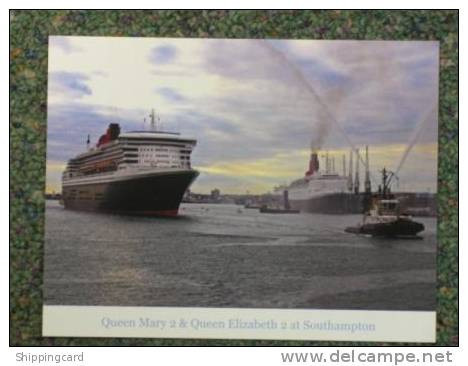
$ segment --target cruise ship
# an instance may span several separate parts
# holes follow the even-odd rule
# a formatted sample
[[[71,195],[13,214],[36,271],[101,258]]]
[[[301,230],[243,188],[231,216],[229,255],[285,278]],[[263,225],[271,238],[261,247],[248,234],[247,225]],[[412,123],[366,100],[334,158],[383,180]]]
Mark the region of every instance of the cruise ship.
[[[343,155],[343,171],[340,175],[335,168],[335,158],[329,158],[328,154],[324,155],[325,164],[325,168],[321,170],[318,155],[318,151],[312,151],[310,157],[308,169],[303,177],[294,181],[288,185],[276,187],[273,193],[279,196],[287,197],[289,206],[293,209],[305,212],[331,214],[363,213],[365,195],[359,191],[359,153],[356,152],[356,175],[353,179],[353,164],[352,160],[353,152],[350,153],[349,168],[349,174],[346,174],[346,162]],[[368,168],[367,147],[366,150],[366,172],[365,189],[370,192],[370,182]]]
[[[108,128],[106,134],[102,135],[95,147],[89,149],[89,136],[87,151],[69,160],[62,177],[62,198],[65,209],[93,211],[150,216],[176,216],[182,199],[185,192],[199,174],[191,165],[191,153],[196,144],[196,140],[183,137],[178,133],[166,132],[156,130],[121,133],[119,124],[111,123]],[[152,126],[154,126],[154,112],[152,116]]]

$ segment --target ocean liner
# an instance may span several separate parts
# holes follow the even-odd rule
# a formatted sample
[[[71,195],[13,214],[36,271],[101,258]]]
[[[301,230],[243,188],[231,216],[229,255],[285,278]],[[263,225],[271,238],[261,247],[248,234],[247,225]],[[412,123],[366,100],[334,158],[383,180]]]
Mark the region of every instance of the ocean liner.
[[[66,209],[107,212],[151,216],[176,216],[185,191],[197,177],[199,173],[191,167],[190,157],[192,150],[196,144],[196,140],[182,137],[179,133],[158,131],[154,127],[154,111],[151,115],[152,131],[134,131],[120,134],[120,126],[114,123],[110,124],[105,135],[101,136],[96,146],[89,149],[89,138],[87,151],[69,160],[62,177],[62,199]]]
[[[310,156],[309,167],[305,174],[302,178],[295,180],[291,184],[275,188],[274,194],[280,196],[288,197],[288,203],[292,209],[304,212],[331,214],[363,213],[365,202],[365,194],[359,191],[359,154],[356,150],[356,174],[353,180],[353,151],[351,152],[349,162],[349,175],[346,174],[346,165],[345,156],[343,156],[343,171],[340,175],[335,168],[335,159],[328,156],[328,152],[324,157],[325,163],[325,168],[321,170],[318,155],[318,151],[312,151]],[[365,190],[370,192],[370,181],[369,176],[367,147],[366,150],[366,167]]]

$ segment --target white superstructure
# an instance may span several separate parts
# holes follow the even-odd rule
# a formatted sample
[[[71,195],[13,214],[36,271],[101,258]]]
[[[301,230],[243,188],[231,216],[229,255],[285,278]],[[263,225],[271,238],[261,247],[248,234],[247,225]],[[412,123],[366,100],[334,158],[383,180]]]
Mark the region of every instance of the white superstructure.
[[[115,139],[101,143],[94,147],[70,160],[63,174],[62,181],[64,186],[89,183],[96,183],[100,181],[107,182],[137,175],[161,172],[191,170],[190,155],[196,144],[196,140],[182,137],[176,133],[148,131],[136,131],[118,134]]]
[[[336,193],[344,193],[348,192],[347,184],[348,178],[337,174],[323,174],[317,171],[313,176],[300,179],[293,182],[288,186],[289,198],[291,200],[305,200]]]

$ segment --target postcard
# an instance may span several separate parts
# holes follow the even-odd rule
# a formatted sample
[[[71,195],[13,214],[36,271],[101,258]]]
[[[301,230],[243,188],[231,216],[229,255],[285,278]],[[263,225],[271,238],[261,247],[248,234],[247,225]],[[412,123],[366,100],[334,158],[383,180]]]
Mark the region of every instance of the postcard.
[[[250,39],[190,39],[54,36],[49,38],[48,115],[43,335],[62,337],[134,337],[435,342],[436,325],[437,179],[439,42],[427,41],[349,41]]]

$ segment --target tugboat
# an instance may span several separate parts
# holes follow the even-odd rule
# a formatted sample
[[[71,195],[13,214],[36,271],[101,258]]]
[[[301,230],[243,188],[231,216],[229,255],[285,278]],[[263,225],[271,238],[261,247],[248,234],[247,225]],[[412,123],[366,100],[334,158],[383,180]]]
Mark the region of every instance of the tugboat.
[[[395,175],[393,172],[389,172],[384,168],[382,172],[382,186],[379,187],[379,191],[377,195],[369,199],[370,203],[366,209],[361,223],[353,227],[347,227],[344,231],[349,233],[360,234],[383,237],[406,238],[420,238],[416,235],[424,230],[424,225],[412,220],[411,216],[401,212],[401,208],[399,200],[394,197],[390,190],[390,184],[391,180]]]

